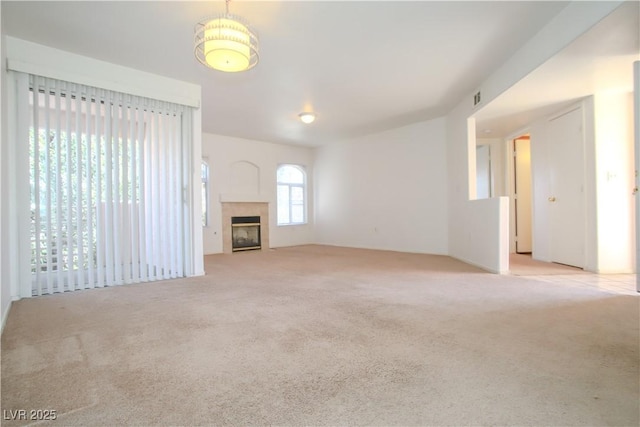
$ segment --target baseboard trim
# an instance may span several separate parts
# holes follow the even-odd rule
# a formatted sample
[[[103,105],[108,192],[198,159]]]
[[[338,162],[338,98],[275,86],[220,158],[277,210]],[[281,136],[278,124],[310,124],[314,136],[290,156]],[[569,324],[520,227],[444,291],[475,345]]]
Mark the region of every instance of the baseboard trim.
[[[449,255],[450,257],[458,260],[462,262],[466,263],[490,273],[495,274],[507,274],[509,273],[508,269],[507,271],[501,271],[493,269],[488,268],[475,262],[468,260],[462,257],[451,255]]]
[[[396,252],[400,253],[417,254],[425,255],[444,256],[450,256],[447,252],[433,252],[421,250],[410,250],[401,248],[387,247],[360,246],[352,245],[341,244],[327,243],[320,243],[317,242],[313,243],[307,243],[296,245],[290,245],[285,247],[287,247],[313,245],[323,246],[338,247],[356,249],[360,249],[376,251]]]

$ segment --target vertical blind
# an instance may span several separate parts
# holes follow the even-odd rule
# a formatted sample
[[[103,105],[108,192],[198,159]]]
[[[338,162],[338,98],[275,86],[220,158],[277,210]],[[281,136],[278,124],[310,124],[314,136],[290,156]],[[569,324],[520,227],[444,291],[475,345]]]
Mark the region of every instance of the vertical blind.
[[[37,76],[29,75],[27,85],[18,86],[18,98],[28,103],[28,119],[20,121],[28,126],[29,161],[30,201],[30,237],[32,296],[82,289],[180,277],[184,276],[188,243],[189,211],[185,198],[188,193],[190,134],[185,130],[191,119],[189,107]]]

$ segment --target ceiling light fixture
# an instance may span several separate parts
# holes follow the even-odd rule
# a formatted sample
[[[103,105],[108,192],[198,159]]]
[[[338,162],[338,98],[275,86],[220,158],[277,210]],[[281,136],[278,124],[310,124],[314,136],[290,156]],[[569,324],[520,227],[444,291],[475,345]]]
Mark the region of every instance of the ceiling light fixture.
[[[229,13],[229,0],[226,0],[226,11],[224,15],[212,18],[208,18],[196,24],[194,40],[195,41],[194,52],[198,61],[207,67],[226,72],[236,72],[248,70],[254,67],[258,61],[258,39],[255,33],[243,19]]]
[[[314,113],[308,112],[304,112],[299,114],[299,117],[302,122],[306,124],[312,123],[315,120],[316,116]]]

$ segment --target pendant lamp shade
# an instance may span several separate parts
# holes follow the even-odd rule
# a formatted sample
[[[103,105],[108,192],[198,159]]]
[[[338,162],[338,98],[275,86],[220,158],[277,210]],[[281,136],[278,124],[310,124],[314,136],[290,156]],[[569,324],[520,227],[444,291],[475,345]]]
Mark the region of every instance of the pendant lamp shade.
[[[226,72],[236,72],[248,70],[254,67],[258,61],[258,39],[247,23],[243,22],[242,18],[229,14],[227,2],[227,13],[221,16],[207,19],[195,25],[195,44],[194,49],[195,55],[199,62],[210,68]]]

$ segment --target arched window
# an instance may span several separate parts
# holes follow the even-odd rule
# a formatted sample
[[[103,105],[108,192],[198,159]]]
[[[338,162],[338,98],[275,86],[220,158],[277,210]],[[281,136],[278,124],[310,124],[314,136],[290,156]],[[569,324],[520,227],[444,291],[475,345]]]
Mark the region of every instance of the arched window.
[[[206,228],[209,224],[209,211],[208,207],[209,203],[209,167],[206,160],[202,160],[201,167],[201,186],[202,208],[202,225]]]
[[[277,225],[301,224],[306,223],[306,208],[305,204],[306,194],[306,175],[302,166],[290,165],[280,165],[277,170]]]

